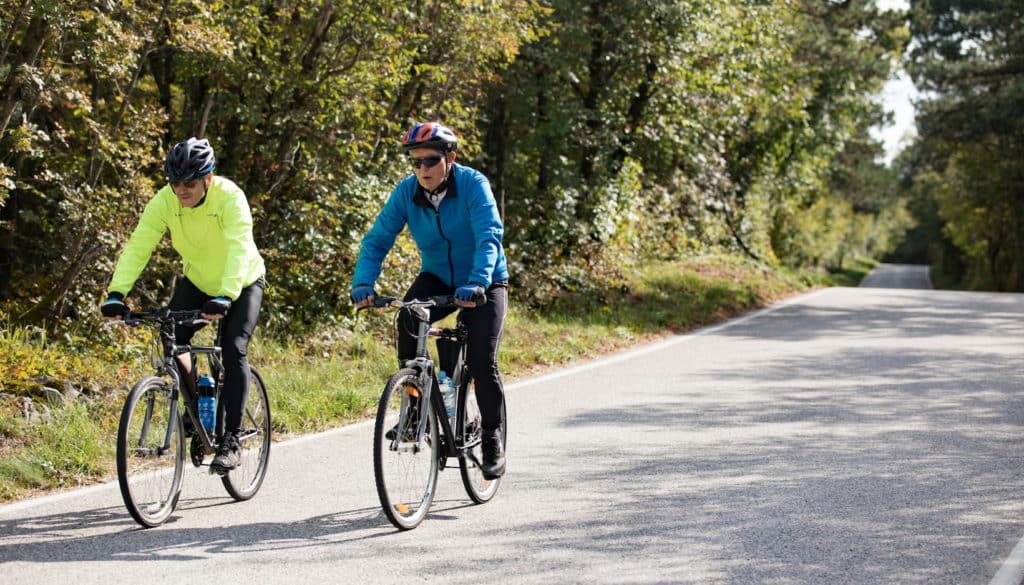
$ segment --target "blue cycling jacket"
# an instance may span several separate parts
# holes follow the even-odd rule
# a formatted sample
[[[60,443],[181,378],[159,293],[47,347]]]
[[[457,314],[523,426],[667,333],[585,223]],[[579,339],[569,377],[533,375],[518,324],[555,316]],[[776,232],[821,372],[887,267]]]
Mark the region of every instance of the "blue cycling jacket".
[[[492,283],[508,279],[507,265],[502,245],[503,227],[489,182],[483,174],[471,168],[454,164],[445,196],[437,210],[429,203],[414,174],[400,182],[391,194],[372,227],[363,239],[353,279],[353,286],[373,286],[380,273],[382,263],[399,233],[407,225],[421,255],[421,272],[430,272],[453,287],[476,283],[487,289]]]

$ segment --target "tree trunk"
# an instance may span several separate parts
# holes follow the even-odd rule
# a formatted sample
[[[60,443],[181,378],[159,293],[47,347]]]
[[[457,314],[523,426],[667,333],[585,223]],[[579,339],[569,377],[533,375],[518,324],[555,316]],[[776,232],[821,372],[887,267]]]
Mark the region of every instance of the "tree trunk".
[[[505,205],[503,181],[506,158],[506,127],[508,119],[508,108],[503,92],[495,92],[496,97],[491,101],[489,108],[489,122],[484,139],[484,149],[491,167],[489,177],[494,193],[498,203],[500,216],[505,218]]]
[[[21,74],[21,68],[34,66],[38,60],[43,47],[49,38],[51,31],[46,20],[42,16],[35,15],[31,20],[25,33],[22,44],[14,61],[10,66],[9,73],[3,87],[0,91],[0,140],[5,135],[14,112],[23,98],[22,94],[23,82]]]
[[[59,318],[61,315],[66,295],[84,268],[93,264],[98,256],[106,248],[106,244],[96,243],[83,248],[81,240],[75,247],[79,252],[69,265],[56,288],[49,293],[39,302],[17,319],[22,323],[36,323]]]
[[[3,69],[6,62],[10,47],[17,32],[22,19],[31,0],[23,0],[18,9],[10,28],[7,38],[5,38],[2,46],[0,46],[0,69]]]

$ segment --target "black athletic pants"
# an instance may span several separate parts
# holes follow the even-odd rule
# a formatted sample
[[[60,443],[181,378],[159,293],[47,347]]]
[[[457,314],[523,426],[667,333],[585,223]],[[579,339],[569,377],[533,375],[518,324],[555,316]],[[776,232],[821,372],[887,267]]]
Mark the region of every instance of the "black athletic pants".
[[[463,308],[461,317],[468,330],[467,364],[475,385],[477,401],[481,412],[482,426],[485,433],[498,433],[504,422],[501,418],[503,399],[503,386],[497,363],[497,353],[502,334],[508,299],[508,289],[506,280],[491,285],[486,292],[487,304],[472,308]],[[419,274],[405,296],[405,300],[423,299],[433,296],[454,294],[454,290],[435,275],[425,272]],[[417,325],[414,317],[407,311],[402,311],[399,318],[398,355],[401,362],[415,357],[416,343],[415,334]],[[432,323],[443,318],[458,309],[430,309],[430,319]]]
[[[241,418],[249,387],[250,371],[247,356],[248,343],[255,330],[266,284],[265,278],[261,277],[242,290],[238,298],[231,305],[225,317],[219,320],[224,376],[220,398],[225,418],[224,432],[237,433],[241,428]],[[201,309],[205,302],[213,297],[201,291],[188,278],[182,278],[174,291],[169,307],[173,310],[186,310]],[[202,327],[179,326],[176,331],[176,343],[180,345],[188,344],[195,333]]]

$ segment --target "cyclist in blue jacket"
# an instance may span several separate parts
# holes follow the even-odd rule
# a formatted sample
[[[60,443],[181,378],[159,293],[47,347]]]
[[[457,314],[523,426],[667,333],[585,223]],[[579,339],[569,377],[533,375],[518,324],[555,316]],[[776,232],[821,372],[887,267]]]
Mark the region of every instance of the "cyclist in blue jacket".
[[[455,163],[458,141],[452,130],[438,123],[416,123],[403,136],[402,145],[410,158],[414,173],[398,184],[363,240],[353,279],[352,301],[359,307],[371,304],[375,295],[374,284],[380,274],[382,263],[399,233],[407,226],[421,254],[420,272],[405,295],[405,300],[454,294],[456,304],[463,307],[463,320],[469,332],[467,362],[475,384],[483,431],[483,475],[490,480],[499,477],[505,472],[505,459],[501,436],[504,393],[496,358],[508,302],[508,272],[502,244],[503,226],[489,182],[481,172]],[[399,334],[398,354],[400,361],[415,357],[415,338]],[[411,316],[402,312],[400,328],[416,330]],[[431,321],[436,321],[451,313],[454,309],[431,310]],[[486,302],[478,307],[474,300],[485,296]]]

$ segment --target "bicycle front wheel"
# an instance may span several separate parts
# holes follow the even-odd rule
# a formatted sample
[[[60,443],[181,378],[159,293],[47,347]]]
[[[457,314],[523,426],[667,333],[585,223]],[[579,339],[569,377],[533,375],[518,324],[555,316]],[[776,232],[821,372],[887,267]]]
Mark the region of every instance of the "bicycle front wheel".
[[[153,527],[162,524],[174,510],[180,494],[184,464],[185,442],[182,422],[172,398],[172,384],[166,379],[154,376],[144,379],[131,390],[123,407],[117,436],[117,469],[121,494],[131,516],[144,527]]]
[[[223,484],[228,493],[237,501],[243,501],[252,498],[260,488],[265,477],[269,459],[271,440],[271,427],[270,406],[267,391],[262,378],[254,368],[250,368],[250,381],[243,412],[239,440],[241,449],[239,465],[222,477]]]
[[[384,512],[393,525],[402,530],[414,529],[426,516],[434,497],[439,469],[439,448],[438,425],[434,412],[427,403],[415,370],[405,368],[396,373],[387,383],[379,403],[374,433],[374,468],[377,491]],[[425,432],[420,436],[422,416],[427,417]]]
[[[469,380],[466,392],[464,411],[465,421],[464,426],[463,445],[472,446],[468,453],[460,456],[460,472],[463,484],[469,497],[477,504],[486,503],[494,497],[501,483],[501,478],[493,479],[485,479],[480,468],[483,456],[481,444],[482,429],[481,422],[481,414],[475,396],[475,386],[473,380]],[[502,446],[507,449],[506,436],[507,421],[503,400],[502,405]]]

